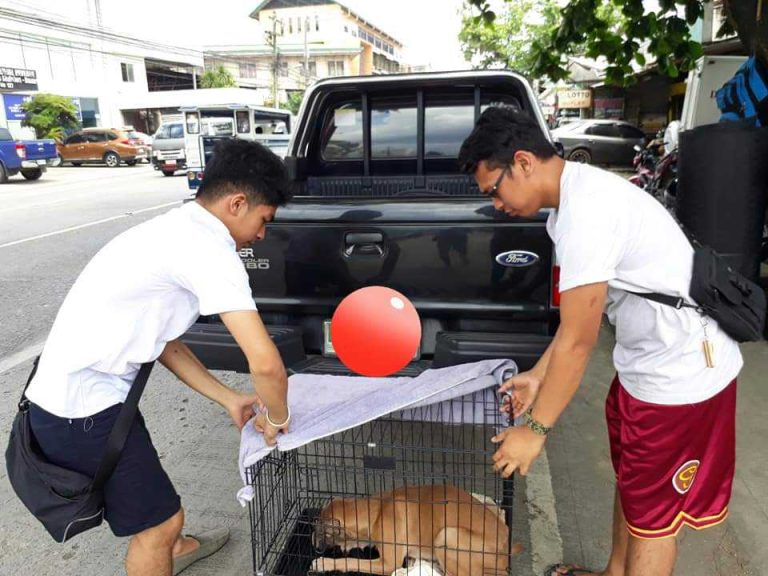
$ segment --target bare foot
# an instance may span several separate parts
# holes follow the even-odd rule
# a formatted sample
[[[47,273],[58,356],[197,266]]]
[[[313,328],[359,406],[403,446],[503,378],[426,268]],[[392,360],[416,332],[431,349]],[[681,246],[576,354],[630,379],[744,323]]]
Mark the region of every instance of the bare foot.
[[[173,550],[173,557],[176,558],[193,552],[200,547],[200,543],[194,538],[187,536],[180,536],[175,542]]]

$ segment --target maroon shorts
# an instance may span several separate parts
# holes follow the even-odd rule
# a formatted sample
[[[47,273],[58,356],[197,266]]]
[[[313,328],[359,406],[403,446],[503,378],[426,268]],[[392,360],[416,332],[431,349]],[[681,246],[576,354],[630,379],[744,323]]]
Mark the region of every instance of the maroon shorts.
[[[735,435],[736,379],[720,393],[702,403],[670,406],[643,402],[631,396],[615,377],[606,402],[606,412],[612,461],[617,478],[617,487],[629,531],[637,538],[662,538],[676,535],[684,524],[698,530],[724,522],[727,515],[735,467]]]

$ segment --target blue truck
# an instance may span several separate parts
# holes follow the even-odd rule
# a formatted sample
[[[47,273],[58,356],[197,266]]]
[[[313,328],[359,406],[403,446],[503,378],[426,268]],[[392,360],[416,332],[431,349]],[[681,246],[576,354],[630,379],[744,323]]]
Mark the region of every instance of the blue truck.
[[[42,140],[18,140],[14,139],[8,129],[0,127],[0,184],[5,183],[9,177],[20,173],[28,180],[38,180],[50,165],[56,162],[58,155],[55,140],[50,139]]]

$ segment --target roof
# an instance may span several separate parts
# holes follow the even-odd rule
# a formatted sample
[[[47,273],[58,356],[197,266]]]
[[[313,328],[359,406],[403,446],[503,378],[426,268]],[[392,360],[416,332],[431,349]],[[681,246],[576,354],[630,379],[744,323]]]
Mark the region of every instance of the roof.
[[[250,14],[249,17],[259,20],[259,13],[267,9],[276,10],[290,8],[297,8],[328,5],[338,5],[347,13],[369,27],[379,32],[383,36],[402,47],[403,43],[384,31],[379,27],[357,14],[341,2],[334,0],[262,0]]]

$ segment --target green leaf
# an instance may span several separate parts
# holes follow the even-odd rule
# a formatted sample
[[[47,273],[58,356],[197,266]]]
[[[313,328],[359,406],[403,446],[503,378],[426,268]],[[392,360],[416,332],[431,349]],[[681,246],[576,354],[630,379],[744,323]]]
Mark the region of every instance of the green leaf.
[[[645,57],[642,53],[638,52],[635,55],[635,60],[638,64],[639,66],[644,67],[646,66],[646,59]]]

